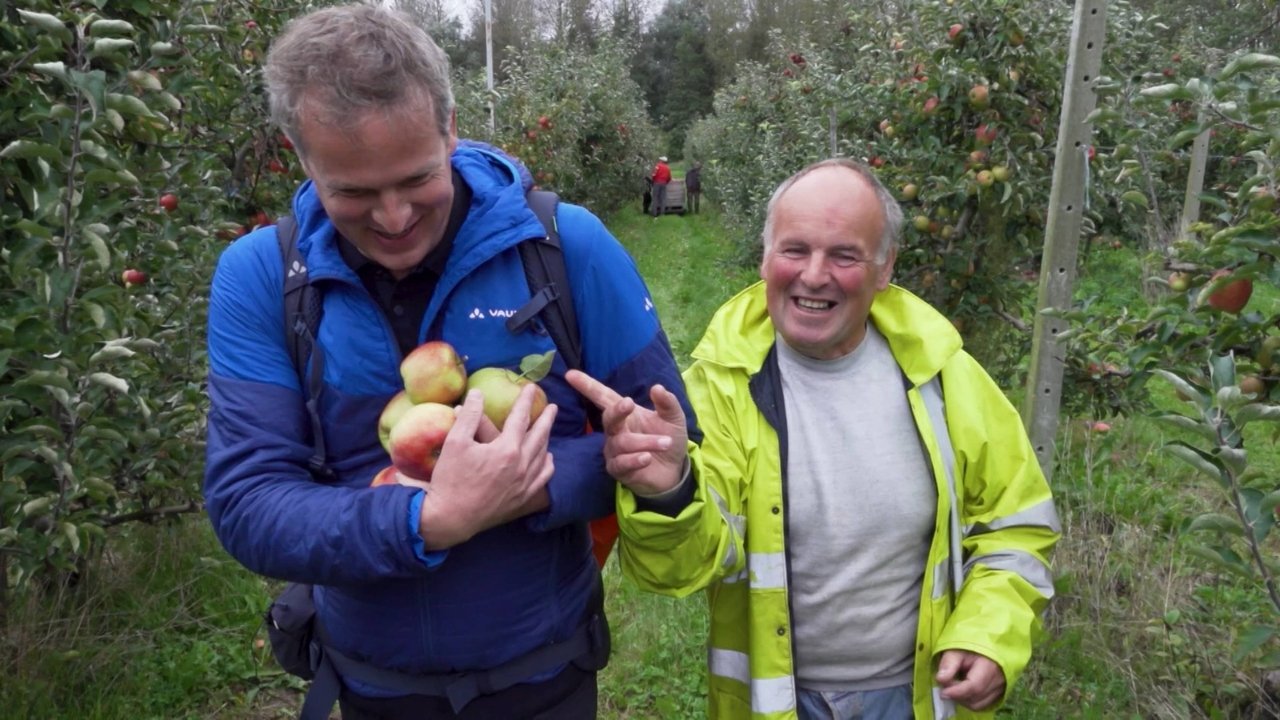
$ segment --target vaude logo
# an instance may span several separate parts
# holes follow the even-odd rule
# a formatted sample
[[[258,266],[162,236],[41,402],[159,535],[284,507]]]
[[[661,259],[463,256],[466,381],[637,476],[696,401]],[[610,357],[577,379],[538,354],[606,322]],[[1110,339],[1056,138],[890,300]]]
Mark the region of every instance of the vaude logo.
[[[654,306],[650,298],[646,296],[644,302],[644,308],[645,312],[653,310]]]
[[[489,309],[487,312],[477,307],[468,314],[469,319],[483,319],[487,317],[492,318],[510,318],[516,314],[518,310],[510,309]]]

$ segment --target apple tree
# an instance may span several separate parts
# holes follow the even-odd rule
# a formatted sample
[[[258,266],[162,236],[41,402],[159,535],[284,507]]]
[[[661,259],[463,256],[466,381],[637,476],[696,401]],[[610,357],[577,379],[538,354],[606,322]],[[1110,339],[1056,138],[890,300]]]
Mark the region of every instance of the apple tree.
[[[648,120],[638,86],[629,78],[627,57],[622,47],[604,42],[595,51],[563,46],[545,46],[523,53],[506,68],[503,81],[495,89],[496,138],[488,138],[487,97],[481,75],[467,74],[454,84],[460,136],[489,141],[525,163],[537,184],[572,202],[583,204],[602,214],[640,196],[657,144],[656,131]]]
[[[0,224],[7,240],[0,256],[0,568],[0,588],[21,589],[32,580],[75,570],[127,523],[198,511],[204,428],[204,296],[217,253],[248,224],[266,220],[284,209],[293,163],[265,122],[258,75],[270,33],[299,3],[104,1],[33,0],[0,18],[0,75],[0,137],[8,138],[0,152]]]
[[[1024,353],[1044,223],[1063,74],[1062,47],[1069,31],[1065,9],[1025,0],[997,4],[972,0],[915,3],[897,23],[884,23],[873,9],[849,8],[838,39],[820,48],[775,36],[770,63],[745,66],[734,83],[716,95],[715,114],[691,130],[685,153],[705,161],[706,192],[724,205],[727,215],[743,220],[749,237],[757,237],[767,197],[779,181],[809,162],[834,154],[859,158],[875,168],[885,185],[898,193],[909,221],[895,274],[896,281],[919,293],[952,318],[981,359],[1006,380]]]

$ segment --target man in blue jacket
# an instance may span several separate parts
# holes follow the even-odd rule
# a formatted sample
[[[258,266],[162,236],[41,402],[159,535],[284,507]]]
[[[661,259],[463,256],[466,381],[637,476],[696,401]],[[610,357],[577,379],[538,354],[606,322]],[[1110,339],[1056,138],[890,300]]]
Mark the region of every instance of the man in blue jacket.
[[[542,385],[553,405],[532,424],[507,421],[501,434],[483,418],[477,392],[465,398],[426,491],[403,485],[368,487],[375,473],[390,464],[375,431],[379,413],[403,383],[397,367],[405,353],[428,339],[445,339],[465,355],[467,367],[516,366],[522,357],[554,348],[538,324],[513,335],[505,320],[531,299],[517,244],[545,233],[526,201],[521,167],[503,154],[458,140],[446,57],[428,36],[397,13],[372,6],[321,9],[292,21],[271,48],[266,69],[272,119],[293,142],[308,177],[292,199],[298,250],[324,302],[315,344],[324,361],[321,392],[306,392],[287,352],[282,291],[285,273],[274,228],[259,229],[226,249],[212,282],[208,325],[210,414],[204,491],[209,515],[221,543],[246,567],[265,576],[312,584],[324,652],[353,661],[361,673],[339,671],[344,718],[594,718],[597,670],[603,665],[608,636],[598,637],[600,591],[587,522],[612,512],[615,486],[602,461],[603,434],[585,434],[586,411],[564,380],[565,366],[559,359]],[[681,388],[678,371],[644,284],[628,255],[595,216],[581,207],[561,202],[555,216],[579,324],[584,368],[622,394],[647,404],[650,384]],[[314,448],[305,398],[317,395],[330,477],[316,478],[307,468]],[[523,418],[531,399],[526,391],[514,412]]]

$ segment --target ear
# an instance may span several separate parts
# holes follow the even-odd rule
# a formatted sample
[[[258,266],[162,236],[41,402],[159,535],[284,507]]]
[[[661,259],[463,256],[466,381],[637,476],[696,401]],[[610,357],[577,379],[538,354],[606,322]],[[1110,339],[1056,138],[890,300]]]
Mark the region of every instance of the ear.
[[[876,289],[879,291],[886,289],[891,282],[895,262],[896,260],[897,250],[895,246],[890,252],[888,257],[882,266],[877,283]]]

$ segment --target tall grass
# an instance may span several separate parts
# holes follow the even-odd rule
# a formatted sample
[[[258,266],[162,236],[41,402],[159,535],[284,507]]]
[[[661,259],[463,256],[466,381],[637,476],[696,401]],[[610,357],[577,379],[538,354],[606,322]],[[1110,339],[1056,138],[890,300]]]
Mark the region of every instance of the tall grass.
[[[1049,720],[1064,718],[1277,718],[1275,678],[1246,658],[1233,657],[1234,629],[1271,610],[1252,583],[1206,570],[1187,553],[1181,531],[1190,512],[1215,506],[1216,494],[1160,449],[1176,434],[1143,417],[1114,421],[1110,433],[1090,432],[1083,419],[1063,418],[1054,488],[1065,533],[1054,560],[1058,595],[1046,617],[1047,635],[1001,713],[1003,717]],[[132,528],[113,542],[110,552],[69,585],[47,588],[15,606],[0,638],[0,717],[117,719],[154,718],[288,718],[296,715],[304,685],[277,669],[260,643],[260,616],[275,586],[241,568],[221,550],[202,516],[181,522]],[[614,657],[601,677],[600,716],[606,720],[689,719],[704,717],[706,606],[701,596],[677,600],[641,593],[621,575],[615,558],[606,566],[607,608],[614,630]],[[748,239],[727,237],[714,213],[653,219],[640,215],[637,203],[610,220],[610,227],[637,259],[682,367],[716,307],[756,277],[755,269],[731,264]],[[1139,258],[1118,251],[1090,259],[1082,275],[1082,294],[1097,295],[1099,308],[1139,302],[1131,291],[1114,295],[1108,288],[1136,288]],[[1250,462],[1273,472],[1278,465],[1272,438],[1261,429],[1249,440]],[[1168,389],[1154,385],[1156,405],[1169,409],[1179,402]]]

